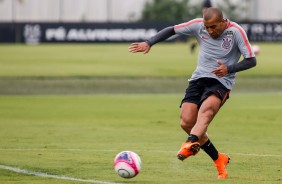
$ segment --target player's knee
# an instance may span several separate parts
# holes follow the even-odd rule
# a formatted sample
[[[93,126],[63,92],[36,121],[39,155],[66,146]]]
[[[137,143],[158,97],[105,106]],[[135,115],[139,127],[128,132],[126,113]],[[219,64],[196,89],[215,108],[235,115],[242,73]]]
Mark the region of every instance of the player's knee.
[[[191,130],[196,122],[196,119],[192,117],[186,116],[181,116],[181,120],[180,124],[181,128],[187,131],[191,131]]]
[[[189,132],[191,131],[192,127],[190,125],[183,121],[181,121],[180,124],[181,128]]]

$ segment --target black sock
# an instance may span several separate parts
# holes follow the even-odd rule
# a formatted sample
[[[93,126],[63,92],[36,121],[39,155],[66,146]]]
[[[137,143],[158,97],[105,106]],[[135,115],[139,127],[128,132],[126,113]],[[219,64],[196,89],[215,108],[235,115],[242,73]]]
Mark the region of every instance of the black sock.
[[[199,139],[196,135],[190,134],[186,142],[197,142]]]
[[[208,138],[208,141],[206,143],[201,146],[201,147],[214,161],[218,159],[218,152],[217,150],[210,140]]]

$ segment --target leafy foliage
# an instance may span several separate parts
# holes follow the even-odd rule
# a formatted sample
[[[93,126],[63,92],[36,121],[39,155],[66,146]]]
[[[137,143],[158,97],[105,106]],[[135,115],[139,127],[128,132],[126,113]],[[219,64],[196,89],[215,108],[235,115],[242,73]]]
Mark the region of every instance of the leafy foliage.
[[[153,0],[146,3],[142,13],[141,21],[150,21],[181,22],[185,22],[191,19],[202,16],[202,0],[192,4],[189,0]],[[221,9],[224,13],[225,17],[230,19],[234,21],[239,21],[245,19],[245,14],[249,0],[220,0],[214,5]]]
[[[201,16],[201,10],[200,6],[196,5],[191,5],[188,0],[176,0],[178,1],[172,0],[154,0],[151,2],[147,2],[145,5],[142,15],[142,21],[156,21],[181,22],[189,20],[193,18]]]

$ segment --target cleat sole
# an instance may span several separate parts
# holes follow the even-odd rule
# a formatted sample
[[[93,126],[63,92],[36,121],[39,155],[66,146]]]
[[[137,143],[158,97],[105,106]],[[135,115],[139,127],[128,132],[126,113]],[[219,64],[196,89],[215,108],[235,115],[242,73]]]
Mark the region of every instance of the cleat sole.
[[[198,153],[200,149],[200,145],[198,144],[194,144],[196,145],[192,145],[190,150],[192,151],[194,155]]]
[[[190,151],[194,154],[191,154],[194,156],[195,155],[199,152],[200,148],[200,145],[199,144],[195,144],[194,146],[193,144],[189,150]],[[179,160],[183,161],[184,160],[190,156],[192,155],[186,156],[185,156],[182,154],[178,154],[177,156]]]
[[[177,158],[182,161],[186,159],[188,157],[183,156],[185,155],[179,154],[178,153]]]

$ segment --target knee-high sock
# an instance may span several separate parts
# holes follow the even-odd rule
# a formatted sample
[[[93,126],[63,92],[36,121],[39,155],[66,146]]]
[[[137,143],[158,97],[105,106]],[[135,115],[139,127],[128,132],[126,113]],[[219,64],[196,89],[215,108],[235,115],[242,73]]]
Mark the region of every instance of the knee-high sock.
[[[210,140],[208,139],[209,140],[200,147],[214,160],[217,160],[218,158],[218,152],[217,150]]]

